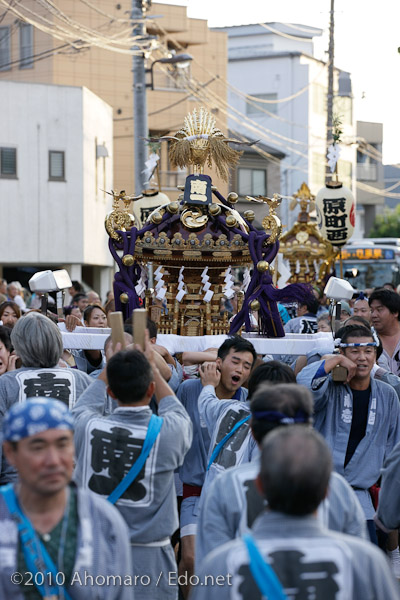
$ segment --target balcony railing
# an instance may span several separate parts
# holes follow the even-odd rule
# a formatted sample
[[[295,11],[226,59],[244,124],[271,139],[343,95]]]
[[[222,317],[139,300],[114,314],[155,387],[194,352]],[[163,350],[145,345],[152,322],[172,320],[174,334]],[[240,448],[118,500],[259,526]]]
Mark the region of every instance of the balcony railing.
[[[188,87],[188,83],[190,78],[190,71],[186,69],[176,69],[174,72],[170,71],[168,75],[166,72],[154,71],[154,90],[173,90],[182,92],[187,91]]]
[[[176,189],[178,185],[184,185],[186,180],[187,174],[187,171],[160,171],[161,189]]]
[[[377,164],[369,164],[357,163],[357,180],[362,181],[377,181]]]

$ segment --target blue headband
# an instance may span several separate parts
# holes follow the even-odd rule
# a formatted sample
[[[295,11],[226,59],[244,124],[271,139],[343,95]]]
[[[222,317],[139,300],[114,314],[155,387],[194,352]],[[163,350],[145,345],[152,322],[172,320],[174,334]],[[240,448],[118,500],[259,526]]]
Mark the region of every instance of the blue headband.
[[[275,411],[256,411],[252,412],[252,416],[257,420],[261,420],[273,423],[277,423],[287,425],[298,423],[306,423],[310,422],[310,418],[303,410],[298,410],[294,417],[289,417],[285,414]]]
[[[355,300],[355,301],[362,300],[368,300],[368,297],[363,293],[365,292],[361,291]]]
[[[64,403],[58,400],[42,397],[40,398],[28,399],[27,401],[15,403],[6,414],[3,424],[3,439],[10,441],[17,441],[51,429],[68,430],[73,430],[73,417]]]

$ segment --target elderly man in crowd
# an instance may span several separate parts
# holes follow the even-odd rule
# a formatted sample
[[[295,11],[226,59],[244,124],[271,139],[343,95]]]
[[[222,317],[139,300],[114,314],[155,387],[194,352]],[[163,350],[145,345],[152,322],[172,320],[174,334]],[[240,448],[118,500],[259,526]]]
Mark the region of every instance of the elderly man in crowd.
[[[8,372],[0,377],[0,424],[6,412],[14,403],[23,402],[29,398],[43,396],[58,399],[65,403],[67,407],[72,408],[80,394],[91,384],[92,380],[87,374],[77,370],[58,367],[58,363],[63,351],[63,346],[61,333],[57,326],[47,317],[39,313],[33,312],[19,319],[12,331],[11,341],[15,351],[22,363],[22,368]],[[5,483],[13,479],[10,472],[6,473],[6,465],[3,464],[0,476],[0,483]]]
[[[198,585],[193,586],[193,600],[216,600],[276,598],[282,599],[287,598],[298,599],[312,596],[316,600],[325,600],[329,598],[345,598],[383,600],[398,598],[398,590],[382,552],[366,541],[327,530],[319,524],[316,514],[319,505],[326,496],[332,468],[331,453],[325,442],[317,432],[302,426],[294,426],[278,429],[267,436],[263,443],[260,474],[258,480],[258,485],[270,507],[255,522],[251,533],[241,539],[226,543],[208,555],[198,572]]]
[[[12,406],[4,419],[4,451],[10,464],[15,467],[19,475],[18,484],[0,487],[0,598],[22,600],[28,597],[33,600],[43,598],[61,598],[73,600],[129,600],[133,598],[131,570],[129,556],[129,539],[126,525],[116,509],[109,503],[70,484],[74,461],[73,418],[64,403],[53,399],[37,398]]]
[[[18,306],[22,312],[26,312],[26,305],[24,300],[21,294],[22,290],[22,286],[17,280],[8,284],[7,288],[8,300],[15,302]]]

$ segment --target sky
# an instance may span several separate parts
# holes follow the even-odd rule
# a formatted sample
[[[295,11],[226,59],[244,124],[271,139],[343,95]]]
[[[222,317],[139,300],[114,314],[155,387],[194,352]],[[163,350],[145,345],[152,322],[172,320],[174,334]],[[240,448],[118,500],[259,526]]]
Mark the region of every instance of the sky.
[[[400,164],[400,55],[397,50],[400,45],[400,0],[335,0],[335,66],[351,73],[352,78],[354,102],[354,113],[356,120],[379,122],[383,123],[383,164]],[[159,4],[172,4],[188,6],[188,17],[206,19],[210,27],[266,22],[285,22],[318,27],[324,30],[323,36],[315,39],[315,56],[325,60],[328,42],[330,0],[279,0],[247,0],[243,2],[228,0],[154,0]]]

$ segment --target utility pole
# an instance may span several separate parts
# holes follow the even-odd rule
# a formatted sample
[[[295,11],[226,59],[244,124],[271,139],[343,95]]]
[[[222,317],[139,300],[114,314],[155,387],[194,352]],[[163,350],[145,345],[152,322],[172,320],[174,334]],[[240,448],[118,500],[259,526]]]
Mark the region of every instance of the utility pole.
[[[133,56],[133,117],[134,139],[134,187],[135,195],[139,195],[145,187],[143,182],[144,176],[143,172],[147,158],[147,148],[146,139],[148,135],[147,115],[146,86],[145,58],[143,53],[139,54],[135,53]],[[132,33],[134,37],[139,36],[145,36],[146,32],[143,20],[145,15],[147,0],[132,0],[132,8],[131,17],[133,24]],[[137,50],[137,47],[133,46],[132,50]]]
[[[329,59],[328,68],[328,83],[327,106],[327,115],[326,138],[326,150],[325,159],[327,154],[329,146],[332,142],[333,108],[333,94],[334,96],[333,88],[334,66],[334,0],[331,0],[330,17],[329,38],[328,61]],[[326,179],[329,179],[331,175],[330,170],[328,165],[326,165]]]

